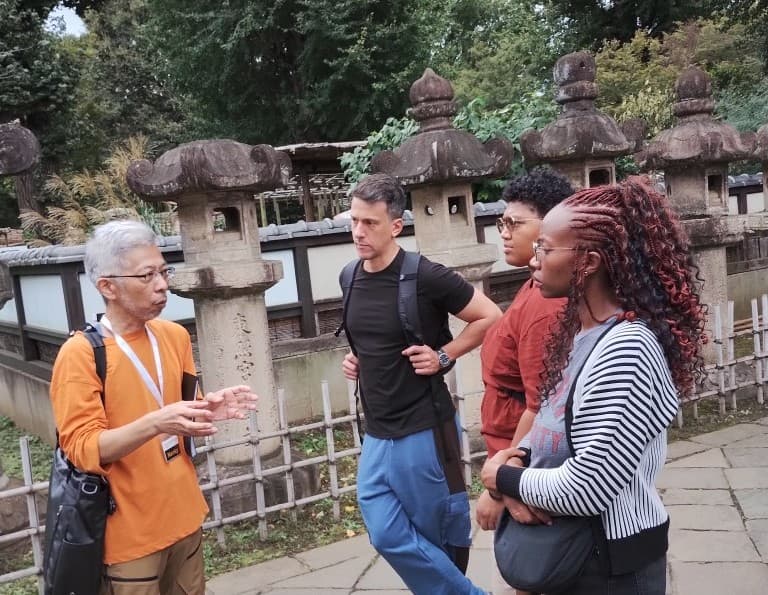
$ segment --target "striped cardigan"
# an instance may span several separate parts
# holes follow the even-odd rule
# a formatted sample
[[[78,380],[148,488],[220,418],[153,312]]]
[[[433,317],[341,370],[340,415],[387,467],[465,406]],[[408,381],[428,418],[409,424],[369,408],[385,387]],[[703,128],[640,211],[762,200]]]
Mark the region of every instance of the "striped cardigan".
[[[666,458],[666,429],[678,410],[677,394],[661,344],[644,323],[623,321],[617,324],[600,340],[586,360],[573,388],[572,421],[567,433],[574,455],[557,468],[547,469],[500,467],[496,477],[498,490],[526,503],[558,514],[580,516],[600,516],[606,539],[608,558],[612,574],[621,574],[639,569],[666,553],[669,518],[654,484]]]

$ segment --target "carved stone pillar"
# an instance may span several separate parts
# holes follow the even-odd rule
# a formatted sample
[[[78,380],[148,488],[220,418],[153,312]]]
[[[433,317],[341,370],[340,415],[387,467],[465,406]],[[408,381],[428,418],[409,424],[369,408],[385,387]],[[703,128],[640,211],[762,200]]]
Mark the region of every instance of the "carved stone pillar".
[[[238,384],[249,384],[260,397],[258,416],[259,429],[263,434],[278,429],[278,418],[270,342],[264,292],[283,277],[282,263],[262,259],[259,239],[257,206],[252,195],[287,184],[290,173],[290,158],[266,145],[251,146],[228,140],[210,140],[182,145],[162,155],[154,164],[145,160],[132,163],[127,174],[128,184],[135,192],[153,201],[173,200],[177,201],[185,263],[179,269],[171,284],[171,292],[194,299],[198,341],[204,386],[207,391]],[[232,421],[225,424],[215,437],[215,441],[222,442],[241,437],[247,432],[247,422]],[[249,460],[251,456],[249,447],[223,450],[217,459],[227,463]],[[260,442],[265,454],[278,447],[277,438]]]
[[[698,67],[689,67],[679,77],[675,86],[677,99],[673,110],[679,121],[674,128],[663,131],[634,157],[643,170],[664,170],[664,178],[667,194],[682,219],[690,240],[694,259],[704,280],[702,299],[705,304],[725,304],[727,300],[726,246],[741,240],[743,233],[728,225],[728,205],[727,176],[729,162],[750,158],[754,144],[754,133],[740,134],[735,128],[713,117],[715,105],[710,77]],[[708,359],[714,359],[714,346],[712,342],[706,353]],[[708,323],[711,334],[714,317],[710,315]]]

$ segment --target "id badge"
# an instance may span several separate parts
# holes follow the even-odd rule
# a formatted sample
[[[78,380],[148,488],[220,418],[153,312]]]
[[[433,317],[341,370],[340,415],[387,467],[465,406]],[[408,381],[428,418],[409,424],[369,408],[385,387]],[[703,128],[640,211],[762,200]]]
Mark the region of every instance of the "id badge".
[[[161,443],[163,452],[166,462],[169,462],[180,454],[179,438],[175,435],[166,437]]]

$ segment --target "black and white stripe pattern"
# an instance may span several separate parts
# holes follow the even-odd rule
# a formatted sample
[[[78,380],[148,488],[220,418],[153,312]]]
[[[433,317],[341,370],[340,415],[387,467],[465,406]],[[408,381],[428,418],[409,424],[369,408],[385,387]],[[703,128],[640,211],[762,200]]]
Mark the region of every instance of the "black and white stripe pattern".
[[[575,455],[557,469],[526,469],[520,478],[519,492],[525,502],[556,513],[581,516],[601,515],[608,542],[625,539],[666,524],[668,517],[654,484],[666,457],[666,428],[676,414],[678,406],[677,394],[661,345],[644,323],[624,321],[611,329],[590,354],[577,381],[574,394],[571,438]]]

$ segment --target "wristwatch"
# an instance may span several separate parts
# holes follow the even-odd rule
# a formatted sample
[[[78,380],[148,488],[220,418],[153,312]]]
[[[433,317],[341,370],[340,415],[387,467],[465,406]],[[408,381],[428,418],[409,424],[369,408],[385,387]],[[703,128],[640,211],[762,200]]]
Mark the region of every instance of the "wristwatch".
[[[440,369],[444,369],[450,366],[453,362],[449,355],[441,348],[437,350],[438,361]]]

